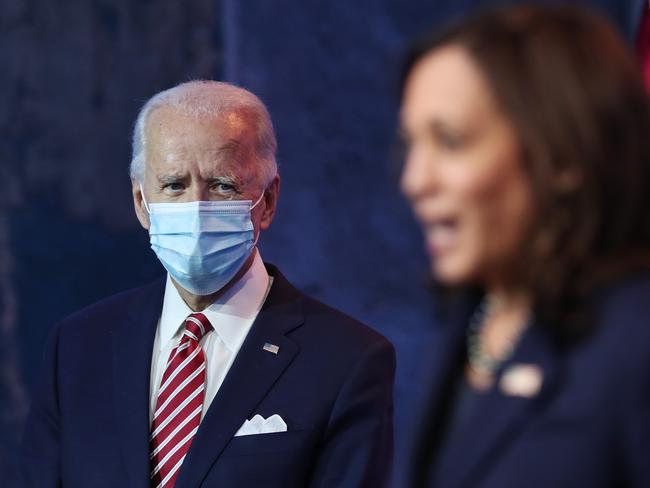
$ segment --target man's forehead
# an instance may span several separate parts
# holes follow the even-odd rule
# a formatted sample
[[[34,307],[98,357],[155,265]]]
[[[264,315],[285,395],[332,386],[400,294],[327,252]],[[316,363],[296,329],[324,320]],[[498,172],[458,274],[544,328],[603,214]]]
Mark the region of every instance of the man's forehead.
[[[167,130],[181,130],[197,125],[202,125],[214,132],[215,137],[242,142],[254,131],[255,124],[253,115],[244,107],[232,109],[217,113],[190,113],[174,106],[163,106],[154,109],[147,117],[146,129],[155,132]]]
[[[248,133],[251,129],[251,116],[242,110],[233,110],[224,114],[222,118],[224,124],[228,129],[232,136]]]
[[[146,149],[148,157],[172,163],[176,160],[182,160],[193,159],[198,152],[205,158],[220,162],[226,162],[232,160],[242,163],[250,159],[255,150],[255,138],[248,115],[239,111],[230,111],[215,115],[192,115],[186,114],[172,107],[164,107],[159,108],[152,112],[147,120],[146,131]]]

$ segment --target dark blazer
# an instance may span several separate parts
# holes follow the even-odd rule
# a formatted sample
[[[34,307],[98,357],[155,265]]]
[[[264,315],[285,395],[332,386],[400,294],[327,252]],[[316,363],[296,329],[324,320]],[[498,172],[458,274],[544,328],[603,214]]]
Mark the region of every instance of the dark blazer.
[[[275,279],[269,295],[221,387],[206,414],[181,469],[175,488],[206,487],[382,487],[389,473],[392,456],[392,390],[395,363],[393,347],[383,337],[358,322],[300,293],[273,266],[267,266]],[[162,309],[164,285],[165,280],[114,296],[77,313],[61,322],[55,329],[46,352],[43,377],[35,393],[24,436],[22,460],[25,485],[33,488],[149,487],[149,390],[151,358],[156,325]],[[266,418],[278,413],[288,425],[288,432],[233,437],[243,422],[258,413]],[[266,342],[279,346],[278,355],[262,350]]]
[[[537,324],[528,329],[510,360],[502,367],[501,372],[510,371],[517,365],[535,365],[543,375],[541,390],[531,397],[512,396],[501,390],[498,377],[495,387],[478,400],[464,427],[450,444],[445,446],[445,458],[436,457],[441,451],[436,442],[444,426],[444,410],[448,400],[450,383],[457,380],[464,357],[465,327],[476,301],[469,300],[447,326],[437,349],[438,353],[426,366],[428,373],[420,383],[428,386],[411,432],[410,464],[404,486],[421,488],[431,486],[424,481],[430,462],[435,461],[441,481],[435,486],[445,488],[475,487],[486,488],[503,488],[650,487],[650,277],[646,276],[628,280],[595,296],[595,321],[589,335],[565,350],[560,350]]]

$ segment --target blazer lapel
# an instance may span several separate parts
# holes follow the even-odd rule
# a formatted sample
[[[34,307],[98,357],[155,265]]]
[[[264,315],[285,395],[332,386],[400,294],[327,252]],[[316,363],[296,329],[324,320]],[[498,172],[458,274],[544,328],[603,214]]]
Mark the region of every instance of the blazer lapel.
[[[149,469],[149,401],[151,360],[157,322],[161,312],[165,281],[161,280],[143,291],[128,307],[126,320],[120,324],[115,324],[115,331],[113,335],[113,393],[115,410],[125,463],[132,487],[137,488],[150,488]]]
[[[483,471],[491,465],[503,454],[522,431],[533,413],[543,407],[556,390],[560,362],[550,342],[540,327],[534,326],[528,329],[512,358],[504,364],[499,374],[495,385],[475,406],[473,415],[463,432],[451,445],[446,446],[446,456],[439,468],[445,472],[445,486],[476,486]],[[517,376],[517,371],[525,376],[519,379],[523,381],[524,391],[519,393],[508,388],[505,382],[508,374]],[[526,382],[535,382],[536,378],[541,380],[539,387],[526,392]]]
[[[274,283],[266,302],[255,321],[223,383],[208,410],[187,455],[176,483],[176,488],[194,488],[200,485],[202,481],[227,444],[289,365],[300,348],[284,335],[290,331],[301,325],[304,320],[300,295],[282,276],[278,271],[272,268]],[[263,350],[265,343],[280,346],[277,354]]]
[[[408,487],[416,487],[425,486],[426,467],[431,460],[431,452],[436,449],[439,438],[436,434],[443,428],[442,421],[449,394],[449,389],[456,378],[450,377],[450,372],[457,371],[463,356],[466,332],[465,328],[469,317],[480,300],[479,296],[474,293],[467,293],[457,298],[457,303],[451,307],[453,313],[449,316],[442,319],[445,323],[440,325],[439,338],[435,340],[437,344],[419,383],[428,395],[420,405],[419,409],[414,416],[415,422],[412,426],[409,438],[415,440],[407,457],[409,466],[405,475]]]

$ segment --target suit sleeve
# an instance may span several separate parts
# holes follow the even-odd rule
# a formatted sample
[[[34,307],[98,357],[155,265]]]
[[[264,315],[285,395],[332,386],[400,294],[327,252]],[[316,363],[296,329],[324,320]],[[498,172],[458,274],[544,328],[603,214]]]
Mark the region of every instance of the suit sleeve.
[[[41,376],[33,393],[31,408],[27,419],[23,437],[20,455],[20,479],[24,488],[55,488],[61,486],[59,457],[60,441],[60,424],[57,394],[58,348],[60,327],[56,326],[49,339],[45,352]]]
[[[333,408],[324,442],[310,484],[310,488],[380,488],[387,486],[392,466],[393,448],[393,386],[395,371],[395,353],[391,344],[386,341],[382,341],[373,345],[354,366],[340,390]]]

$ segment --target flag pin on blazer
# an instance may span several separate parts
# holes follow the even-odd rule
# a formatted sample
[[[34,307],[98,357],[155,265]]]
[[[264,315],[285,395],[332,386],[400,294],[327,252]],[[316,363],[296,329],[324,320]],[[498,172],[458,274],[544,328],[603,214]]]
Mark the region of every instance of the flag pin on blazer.
[[[263,347],[263,350],[277,355],[279,351],[279,346],[273,344],[267,343],[265,343]]]
[[[536,396],[539,392],[543,383],[543,372],[541,368],[534,364],[514,364],[507,369],[503,374],[500,381],[500,388],[503,394],[510,396],[516,396],[526,398],[531,398]]]

